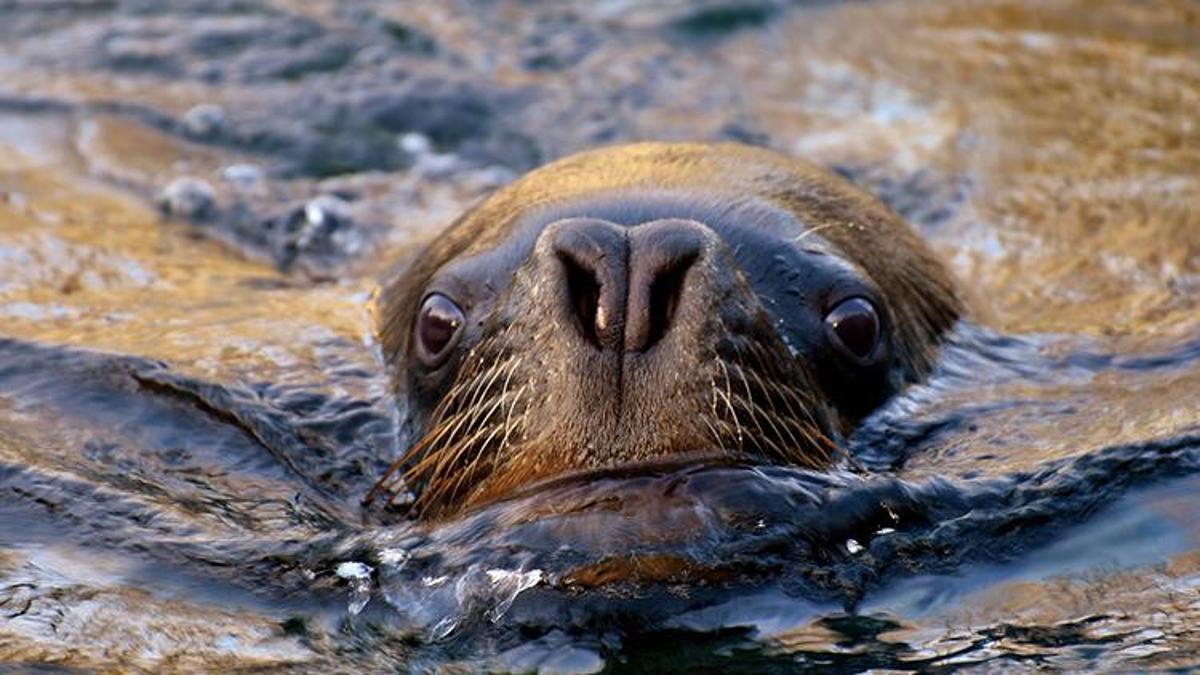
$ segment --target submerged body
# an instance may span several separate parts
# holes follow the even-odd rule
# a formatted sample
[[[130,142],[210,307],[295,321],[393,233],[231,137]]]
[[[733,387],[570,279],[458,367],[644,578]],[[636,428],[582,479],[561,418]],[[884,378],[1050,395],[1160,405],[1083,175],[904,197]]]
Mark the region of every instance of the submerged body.
[[[380,310],[382,342],[417,441],[392,470],[402,468],[423,516],[445,516],[502,498],[533,483],[572,473],[713,456],[813,467],[829,466],[847,432],[867,413],[929,370],[940,336],[962,314],[962,305],[944,268],[900,219],[870,195],[809,164],[764,150],[735,144],[667,144],[645,143],[581,153],[540,168],[502,190],[460,218],[383,291]]]

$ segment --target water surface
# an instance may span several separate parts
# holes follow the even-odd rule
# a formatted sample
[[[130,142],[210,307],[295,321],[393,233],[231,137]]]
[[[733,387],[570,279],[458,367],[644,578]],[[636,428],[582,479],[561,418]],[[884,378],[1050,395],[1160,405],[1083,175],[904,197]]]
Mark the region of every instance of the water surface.
[[[0,661],[93,668],[196,669],[247,667],[597,671],[989,670],[1197,668],[1200,655],[1200,210],[1200,15],[1192,3],[987,0],[829,3],[599,3],[127,2],[0,3],[0,549]],[[869,418],[849,442],[854,461],[832,472],[701,464],[562,483],[428,532],[360,502],[405,443],[374,336],[370,297],[378,282],[471,202],[538,163],[594,145],[632,139],[738,139],[809,157],[875,192],[909,220],[953,268],[974,309],[950,336],[934,375]]]

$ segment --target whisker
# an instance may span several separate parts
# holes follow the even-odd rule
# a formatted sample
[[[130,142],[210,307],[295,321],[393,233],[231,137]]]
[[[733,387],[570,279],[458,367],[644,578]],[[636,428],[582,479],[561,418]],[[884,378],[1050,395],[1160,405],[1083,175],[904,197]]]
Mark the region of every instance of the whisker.
[[[740,421],[732,403],[732,387],[729,375],[728,368],[724,362],[719,362],[723,373],[726,386],[724,397],[725,401],[737,430],[736,435],[739,451],[744,450],[744,437]]]
[[[838,225],[838,223],[825,223],[820,225],[814,226],[807,229],[794,238],[792,239],[792,243],[798,243],[807,237],[820,231]]]

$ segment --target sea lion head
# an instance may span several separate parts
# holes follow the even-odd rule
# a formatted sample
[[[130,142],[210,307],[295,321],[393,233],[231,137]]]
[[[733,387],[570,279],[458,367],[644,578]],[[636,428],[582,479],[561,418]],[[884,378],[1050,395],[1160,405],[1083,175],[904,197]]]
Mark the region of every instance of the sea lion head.
[[[762,149],[733,145],[646,143],[580,153],[544,166],[492,195],[437,237],[380,295],[381,341],[416,441],[397,464],[424,517],[445,517],[504,497],[534,482],[578,472],[717,456],[812,467],[829,465],[844,437],[860,419],[906,385],[927,374],[940,336],[962,311],[945,269],[900,219],[872,197],[818,168]]]

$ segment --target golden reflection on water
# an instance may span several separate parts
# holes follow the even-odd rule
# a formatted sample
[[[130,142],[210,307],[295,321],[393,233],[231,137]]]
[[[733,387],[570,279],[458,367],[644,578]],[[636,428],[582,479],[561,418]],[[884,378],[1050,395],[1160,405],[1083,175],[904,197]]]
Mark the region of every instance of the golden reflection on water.
[[[1176,336],[1194,334],[1200,293],[1200,227],[1194,206],[1200,202],[1200,125],[1194,112],[1200,101],[1200,13],[1194,4],[1168,1],[1141,3],[1083,0],[1037,3],[993,0],[982,2],[857,3],[827,11],[820,19],[801,13],[763,35],[749,35],[722,51],[745,86],[747,101],[767,116],[778,143],[829,162],[911,166],[966,178],[970,196],[950,222],[928,233],[971,288],[990,321],[1005,331],[1049,331]]]
[[[282,370],[301,368],[313,360],[306,350],[323,341],[338,339],[369,345],[371,328],[367,316],[367,298],[374,284],[369,278],[315,286],[304,282],[290,283],[269,265],[241,258],[213,241],[190,236],[185,226],[166,222],[147,200],[96,179],[77,158],[78,127],[65,118],[51,116],[16,128],[23,144],[0,151],[0,174],[10,196],[0,204],[0,299],[6,335],[39,342],[69,344],[163,360],[200,374],[242,372],[266,380]],[[125,123],[107,128],[101,141],[92,138],[91,144],[108,144],[103,159],[121,158],[122,170],[152,173],[183,162],[192,167],[201,161],[164,137]],[[109,121],[93,119],[92,124],[103,126]]]

